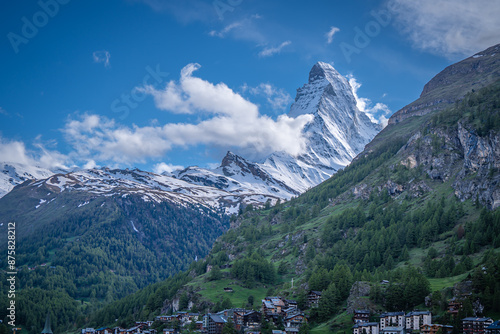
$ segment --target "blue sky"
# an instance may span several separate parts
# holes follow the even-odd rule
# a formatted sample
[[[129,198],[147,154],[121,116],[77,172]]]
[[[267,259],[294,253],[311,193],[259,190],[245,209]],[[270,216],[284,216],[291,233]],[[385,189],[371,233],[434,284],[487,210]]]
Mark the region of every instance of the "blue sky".
[[[136,167],[147,170],[163,171],[179,166],[214,166],[229,149],[251,159],[259,159],[276,149],[296,153],[303,121],[289,118],[286,114],[298,88],[306,82],[310,68],[319,60],[330,63],[356,86],[361,108],[379,122],[418,97],[425,83],[446,66],[500,42],[500,0],[424,0],[417,2],[408,0],[304,1],[222,0],[105,0],[51,0],[31,1],[23,0],[3,4],[0,13],[0,160],[34,164],[49,168],[61,166],[91,167],[95,166]]]

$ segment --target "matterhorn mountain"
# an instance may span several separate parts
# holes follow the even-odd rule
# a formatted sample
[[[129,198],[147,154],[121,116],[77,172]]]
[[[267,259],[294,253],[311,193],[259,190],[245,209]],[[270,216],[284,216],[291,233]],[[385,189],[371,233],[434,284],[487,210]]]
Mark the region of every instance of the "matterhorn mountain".
[[[315,117],[308,123],[303,131],[308,140],[306,151],[297,157],[293,157],[284,152],[277,152],[270,155],[261,166],[275,178],[289,185],[295,190],[301,193],[327,179],[339,169],[349,164],[364,148],[382,128],[381,125],[373,123],[366,115],[357,108],[353,90],[346,78],[338,73],[331,65],[320,61],[314,65],[309,74],[309,79],[307,84],[297,90],[296,98],[290,109],[289,116],[294,117],[305,114],[311,114]]]
[[[290,118],[306,114],[314,115],[313,120],[304,127],[303,133],[309,141],[305,152],[295,157],[283,151],[270,154],[262,163],[252,163],[230,152],[224,158],[220,167],[213,170],[191,167],[172,175],[183,180],[201,185],[211,186],[233,192],[258,193],[272,201],[276,198],[289,199],[326,180],[337,171],[350,163],[382,128],[381,125],[373,123],[366,115],[357,108],[353,90],[346,78],[340,74],[329,64],[320,61],[312,67],[307,84],[297,90],[297,95],[289,113]]]

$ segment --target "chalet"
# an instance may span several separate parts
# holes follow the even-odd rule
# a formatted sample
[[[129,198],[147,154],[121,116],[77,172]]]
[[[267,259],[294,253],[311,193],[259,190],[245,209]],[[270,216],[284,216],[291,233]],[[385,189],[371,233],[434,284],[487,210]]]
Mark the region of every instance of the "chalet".
[[[163,329],[163,334],[175,334],[175,330],[171,328],[167,328]]]
[[[486,332],[486,328],[493,324],[493,320],[490,318],[485,318],[470,317],[462,319],[463,334],[485,334]]]
[[[141,327],[139,326],[135,326],[133,327],[132,327],[126,330],[126,333],[129,334],[140,334],[141,332]]]
[[[319,301],[321,297],[321,291],[319,291],[311,290],[308,295],[308,306],[311,307],[317,307],[319,303]]]
[[[353,319],[354,323],[363,322],[369,322],[370,315],[370,311],[368,310],[355,310],[354,312]]]
[[[230,293],[234,292],[233,288],[229,287],[225,287],[224,290],[224,292],[229,292]]]
[[[142,331],[142,334],[157,334],[157,330],[155,329],[146,329]]]
[[[106,327],[103,327],[99,328],[95,330],[95,334],[112,334],[112,330],[110,328]]]
[[[285,308],[285,304],[283,300],[279,297],[266,297],[262,302],[262,312],[267,316],[277,314],[275,315],[280,315]]]
[[[293,300],[289,300],[285,299],[284,301],[285,307],[285,309],[295,308],[296,309],[298,308],[297,301]]]
[[[153,321],[139,321],[135,323],[137,327],[138,326],[144,326],[141,328],[150,328],[153,323]]]
[[[198,313],[189,313],[187,318],[189,323],[190,322],[195,321],[195,322],[199,320],[200,316],[200,314]]]
[[[155,318],[156,321],[165,322],[163,323],[170,322],[172,317],[167,315],[160,315]]]
[[[455,297],[448,302],[448,307],[447,311],[448,313],[453,315],[457,315],[459,311],[462,307],[463,306],[462,302],[458,300]]]
[[[112,333],[115,334],[120,334],[125,333],[126,330],[120,327],[115,327],[112,329]]]
[[[390,326],[403,327],[405,326],[405,312],[400,311],[402,312],[390,312],[384,313],[380,315],[380,329],[383,329]]]
[[[222,334],[222,330],[227,321],[226,320],[223,316],[220,316],[216,314],[208,314],[206,315],[207,319],[206,322],[207,324],[206,329],[208,334]]]
[[[240,310],[235,310],[233,313],[233,322],[237,331],[240,331],[244,326],[244,316],[246,312],[246,310],[242,309]]]
[[[361,322],[363,323],[358,323],[353,326],[353,334],[379,334],[379,324],[376,322]]]
[[[257,328],[260,326],[261,320],[261,313],[256,311],[251,310],[244,314],[243,323],[244,321],[244,326],[251,329]]]
[[[202,331],[203,327],[203,321],[196,321],[196,330],[201,331]]]
[[[264,299],[266,300],[262,300],[262,313],[265,315],[269,315],[275,313],[275,309],[273,304],[270,300]]]
[[[441,330],[442,334],[452,334],[453,330],[453,326],[444,325],[438,324],[425,324],[423,325],[422,325],[420,330],[422,334],[437,334],[438,331]]]
[[[300,330],[297,328],[291,327],[287,327],[289,328],[285,328],[285,333],[288,334],[298,334]]]
[[[406,332],[404,327],[402,326],[386,326],[384,329],[380,328],[380,334],[405,334]]]
[[[250,327],[251,328],[255,328],[260,325],[261,317],[261,313],[256,311],[243,309],[233,309],[231,310],[226,310],[226,317],[232,317],[236,330],[240,331],[241,329]]]
[[[486,328],[485,333],[488,334],[500,334],[500,320],[494,321],[491,325]]]
[[[287,317],[284,319],[285,329],[288,328],[300,328],[304,322],[307,322],[307,318],[305,317],[303,313],[296,313],[298,314],[291,315]]]
[[[413,311],[406,314],[405,319],[405,326],[406,330],[412,330],[419,331],[421,326],[426,324],[428,325],[432,323],[432,315],[430,311]]]

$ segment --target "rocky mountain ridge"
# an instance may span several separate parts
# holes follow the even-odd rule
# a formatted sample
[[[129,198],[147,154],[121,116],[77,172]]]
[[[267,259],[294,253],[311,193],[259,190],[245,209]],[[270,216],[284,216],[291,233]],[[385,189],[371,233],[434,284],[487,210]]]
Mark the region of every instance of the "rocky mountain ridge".
[[[493,83],[500,78],[500,44],[497,44],[457,63],[450,65],[429,81],[424,87],[419,99],[406,106],[392,115],[389,120],[389,124],[394,124],[413,116],[421,116],[436,110],[441,110],[446,108],[455,102],[461,100],[468,92],[479,89]]]

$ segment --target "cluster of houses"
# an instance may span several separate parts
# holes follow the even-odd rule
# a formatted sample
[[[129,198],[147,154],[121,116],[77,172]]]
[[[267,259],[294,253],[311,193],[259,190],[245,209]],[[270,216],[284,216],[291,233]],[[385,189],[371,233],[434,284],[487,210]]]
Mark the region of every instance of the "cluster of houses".
[[[156,329],[151,328],[154,321],[136,322],[134,326],[128,329],[117,327],[111,328],[105,327],[97,329],[90,328],[82,329],[82,334],[178,334],[180,328],[189,328],[194,331],[204,334],[222,334],[224,326],[231,321],[236,330],[248,334],[259,334],[261,325],[263,320],[274,323],[276,327],[284,327],[284,330],[273,330],[273,334],[297,334],[302,326],[307,322],[307,318],[297,305],[297,301],[278,297],[267,297],[262,300],[261,311],[251,310],[240,308],[227,309],[217,313],[210,313],[202,315],[198,313],[178,312],[173,315],[158,315],[155,320],[166,324],[167,328],[163,328],[163,333],[157,333]],[[452,334],[453,330],[452,326],[432,323],[432,315],[430,311],[390,312],[381,314],[378,322],[370,322],[370,310],[355,310],[353,318],[355,324],[353,328],[353,334],[409,334],[416,332],[423,334]],[[462,319],[462,334],[500,334],[500,320],[494,322],[491,318],[470,317]],[[309,291],[307,303],[309,307],[317,307],[321,298],[321,291]],[[453,315],[457,315],[461,307],[460,303],[452,300],[449,305],[448,312]]]
[[[91,328],[86,328],[81,330],[81,334],[157,334],[157,330],[151,328],[153,321],[145,321],[143,322],[136,322],[134,326],[130,328],[125,329],[121,327],[115,327],[111,328],[109,327],[102,327],[97,329]]]
[[[370,315],[370,311],[366,310],[356,310],[354,313],[354,319],[353,334],[405,334],[417,331],[423,334],[437,334],[439,332],[443,334],[452,334],[453,330],[453,326],[432,323],[432,315],[430,311],[413,311],[408,313],[402,312],[390,312],[381,314],[378,322],[369,322]],[[494,322],[491,318],[470,317],[462,319],[462,334],[500,334],[500,321]]]
[[[286,333],[297,333],[302,325],[307,322],[307,319],[303,312],[297,307],[297,302],[294,300],[285,299],[281,297],[266,297],[262,302],[262,314],[267,320],[272,322],[277,325],[281,322],[283,323]]]
[[[273,323],[278,327],[284,327],[284,331],[278,330],[273,331],[273,334],[298,334],[300,327],[308,321],[303,312],[298,309],[296,301],[287,299],[280,297],[266,297],[262,302],[261,311],[251,310],[240,308],[227,309],[217,313],[210,313],[202,315],[198,313],[182,312],[178,312],[173,315],[160,315],[154,319],[167,325],[163,330],[163,334],[173,334],[178,333],[180,328],[189,328],[194,331],[205,334],[221,334],[224,327],[228,322],[232,322],[236,330],[239,332],[243,331],[248,334],[255,334],[260,333],[260,329],[263,319]],[[153,321],[146,322],[136,322],[135,326],[129,329],[122,329],[121,327],[92,329],[88,328],[82,330],[82,334],[162,334],[151,328]]]

